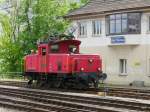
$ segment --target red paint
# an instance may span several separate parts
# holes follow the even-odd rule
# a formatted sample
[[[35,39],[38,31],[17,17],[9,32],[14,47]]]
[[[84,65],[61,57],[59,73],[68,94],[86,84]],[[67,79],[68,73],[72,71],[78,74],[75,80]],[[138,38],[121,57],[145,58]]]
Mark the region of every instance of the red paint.
[[[24,60],[25,60],[25,72],[30,72],[47,73],[67,73],[69,74],[83,72],[99,72],[98,68],[100,68],[102,71],[102,60],[99,55],[95,55],[81,54],[79,52],[79,46],[81,42],[77,40],[64,40],[60,41],[50,42],[46,44],[39,44],[38,47],[38,53],[36,54],[31,54],[26,56]],[[76,46],[77,49],[76,50],[74,53],[70,53],[69,49],[68,51],[70,45],[72,46]],[[53,45],[57,45],[59,46],[59,50],[56,51],[58,52],[52,52],[51,49]],[[43,54],[42,52],[43,50]],[[45,51],[45,55],[44,53]]]

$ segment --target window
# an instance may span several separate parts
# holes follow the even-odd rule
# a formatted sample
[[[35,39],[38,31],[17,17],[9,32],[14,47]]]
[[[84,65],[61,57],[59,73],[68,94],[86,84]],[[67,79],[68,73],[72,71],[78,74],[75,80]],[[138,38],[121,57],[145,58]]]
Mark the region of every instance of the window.
[[[150,58],[148,61],[148,73],[150,77]]]
[[[127,59],[120,59],[120,73],[123,74],[127,74]]]
[[[42,55],[45,56],[46,54],[46,48],[42,48]]]
[[[100,35],[101,33],[101,21],[97,20],[93,21],[92,20],[92,25],[93,35]]]
[[[140,33],[141,27],[141,13],[124,13],[122,14],[109,15],[107,18],[108,28],[108,34],[135,34]]]
[[[69,45],[69,48],[68,49],[70,53],[76,53],[77,51],[77,46],[73,45]]]
[[[149,28],[149,32],[150,30],[150,15],[148,19],[149,23],[148,26]]]
[[[79,35],[82,36],[86,36],[87,34],[87,26],[86,22],[82,22],[78,23],[79,25]]]
[[[141,24],[141,14],[139,13],[129,13],[128,16],[128,32],[132,34],[133,33],[140,33],[141,26],[140,22]]]
[[[110,15],[109,18],[109,34],[119,34],[127,31],[127,14],[117,14],[115,15]]]
[[[53,53],[55,53],[59,51],[59,45],[51,45],[51,47],[50,51]]]

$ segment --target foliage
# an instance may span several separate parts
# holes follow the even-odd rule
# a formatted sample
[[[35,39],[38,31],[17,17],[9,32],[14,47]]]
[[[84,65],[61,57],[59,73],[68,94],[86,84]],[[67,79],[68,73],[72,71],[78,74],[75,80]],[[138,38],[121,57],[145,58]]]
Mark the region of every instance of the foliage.
[[[5,15],[0,15],[0,21],[3,29],[3,33],[1,34],[0,43],[0,57],[1,61],[0,59],[1,70],[5,71],[9,70],[12,71],[18,71],[16,70],[21,68],[19,66],[18,68],[19,62],[16,61],[19,61],[21,58],[21,54],[20,56],[21,52],[20,53],[21,49],[21,46],[20,48],[19,42],[16,41],[15,43],[12,38],[11,38],[13,34],[13,32],[12,27],[10,23],[10,19]],[[7,70],[6,69],[7,67]]]
[[[48,36],[49,35],[57,33],[62,33],[66,30],[70,23],[70,22],[64,19],[63,16],[65,16],[68,12],[69,11],[77,8],[86,3],[89,0],[82,0],[79,2],[72,2],[72,0],[20,0],[19,4],[17,0],[10,0],[13,7],[11,11],[10,11],[8,15],[5,15],[1,14],[0,17],[0,23],[2,26],[3,33],[0,36],[0,71],[10,72],[14,72],[16,71],[18,72],[22,70],[22,64],[24,55],[29,54],[31,49],[36,49],[36,43],[38,39],[43,38],[41,37],[47,38]]]

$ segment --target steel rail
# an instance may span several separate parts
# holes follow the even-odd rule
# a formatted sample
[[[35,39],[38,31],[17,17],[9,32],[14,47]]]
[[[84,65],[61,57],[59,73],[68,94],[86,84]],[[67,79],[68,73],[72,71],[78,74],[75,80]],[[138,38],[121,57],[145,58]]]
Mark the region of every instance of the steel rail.
[[[109,99],[105,99],[89,98],[77,96],[58,94],[50,93],[38,92],[38,93],[34,91],[25,91],[10,89],[8,90],[4,89],[0,89],[0,94],[4,94],[3,93],[13,96],[23,98],[31,99],[37,101],[41,101],[45,103],[47,102],[48,103],[54,102],[56,103],[60,102],[59,103],[63,100],[64,101],[72,102],[77,103],[75,102],[79,103],[90,104],[104,106],[110,106],[114,107],[118,108],[117,107],[125,109],[127,108],[133,110],[147,111],[148,109],[150,112],[150,104],[141,103],[133,102],[122,101]],[[63,101],[62,103],[64,103]]]

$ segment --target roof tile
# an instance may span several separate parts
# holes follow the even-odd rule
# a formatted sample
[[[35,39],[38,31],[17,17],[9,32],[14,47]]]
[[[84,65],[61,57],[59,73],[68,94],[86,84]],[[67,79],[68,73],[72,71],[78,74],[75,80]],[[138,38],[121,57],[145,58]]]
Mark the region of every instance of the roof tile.
[[[88,4],[84,6],[79,9],[73,11],[68,14],[67,16],[75,16],[85,14],[100,13],[104,13],[110,11],[128,9],[133,8],[137,8],[150,7],[150,0],[90,0]]]

